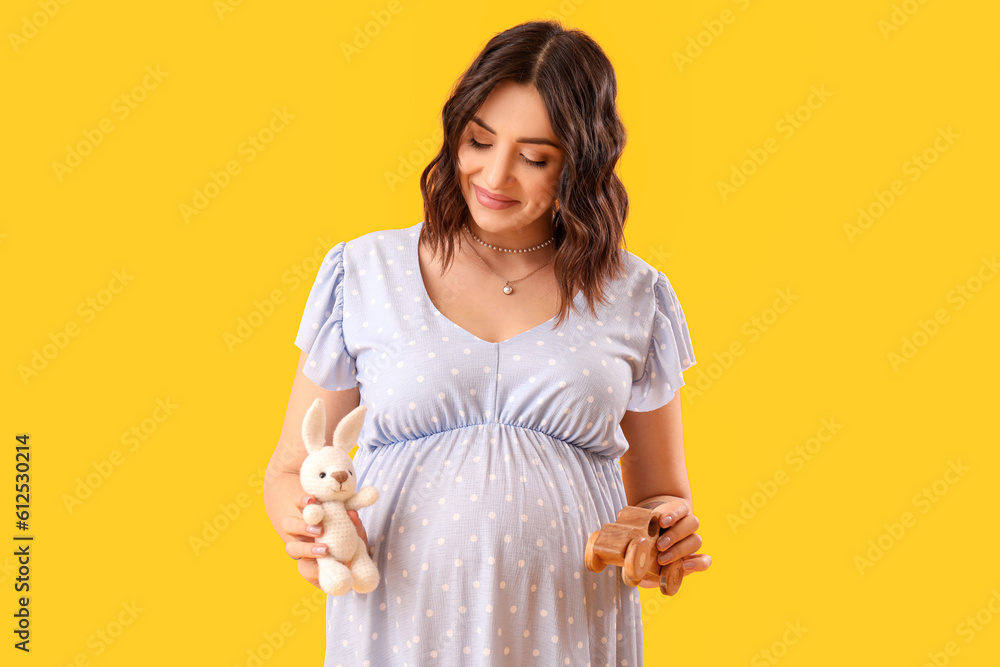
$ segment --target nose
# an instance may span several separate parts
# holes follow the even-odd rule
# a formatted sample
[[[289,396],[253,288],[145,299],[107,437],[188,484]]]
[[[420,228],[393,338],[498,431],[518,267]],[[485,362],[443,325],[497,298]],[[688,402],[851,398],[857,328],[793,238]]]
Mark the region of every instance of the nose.
[[[332,477],[339,483],[345,482],[348,478],[348,473],[345,471],[337,471],[339,472],[333,473]]]
[[[484,184],[491,190],[495,192],[501,189],[507,184],[510,177],[511,165],[512,158],[509,154],[498,147],[492,153],[483,169]]]

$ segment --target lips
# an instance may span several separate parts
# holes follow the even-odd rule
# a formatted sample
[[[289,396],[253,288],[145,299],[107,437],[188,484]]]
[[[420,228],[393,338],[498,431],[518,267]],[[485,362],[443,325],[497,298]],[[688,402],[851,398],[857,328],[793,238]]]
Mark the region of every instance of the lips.
[[[484,196],[499,202],[513,202],[518,201],[489,191],[478,186],[474,185],[474,186],[479,193]]]

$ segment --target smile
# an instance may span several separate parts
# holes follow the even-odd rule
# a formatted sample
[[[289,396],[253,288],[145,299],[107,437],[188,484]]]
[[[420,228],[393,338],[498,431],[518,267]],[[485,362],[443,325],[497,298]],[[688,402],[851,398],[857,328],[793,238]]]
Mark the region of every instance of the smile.
[[[517,200],[512,199],[496,195],[491,195],[477,186],[473,185],[476,193],[477,201],[483,206],[492,209],[502,209],[510,207],[517,203]]]

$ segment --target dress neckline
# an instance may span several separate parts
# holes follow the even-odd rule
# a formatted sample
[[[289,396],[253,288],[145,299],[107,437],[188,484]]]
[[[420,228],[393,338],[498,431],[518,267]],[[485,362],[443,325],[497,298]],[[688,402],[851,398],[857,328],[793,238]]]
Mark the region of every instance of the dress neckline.
[[[427,291],[419,261],[420,233],[424,223],[422,221],[415,226],[416,230],[412,237],[417,240],[412,245],[411,256],[417,277],[418,287],[427,306],[437,313],[439,318],[443,318],[466,335],[484,344],[497,346],[534,332],[558,319],[558,313],[548,320],[501,341],[488,341],[481,338],[456,323],[442,313],[434,304]],[[574,303],[580,296],[583,290],[579,290],[574,299]],[[567,313],[567,319],[572,313]]]

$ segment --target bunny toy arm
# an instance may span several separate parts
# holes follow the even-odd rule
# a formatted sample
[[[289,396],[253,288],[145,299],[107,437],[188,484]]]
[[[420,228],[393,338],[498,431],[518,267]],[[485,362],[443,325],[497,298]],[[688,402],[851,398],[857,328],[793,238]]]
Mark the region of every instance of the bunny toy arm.
[[[375,487],[369,486],[361,489],[350,498],[344,502],[345,508],[349,510],[355,510],[369,506],[376,502],[379,496],[379,492]]]
[[[308,504],[302,511],[303,518],[307,524],[312,525],[320,524],[324,517],[324,512],[322,506],[318,504]]]

